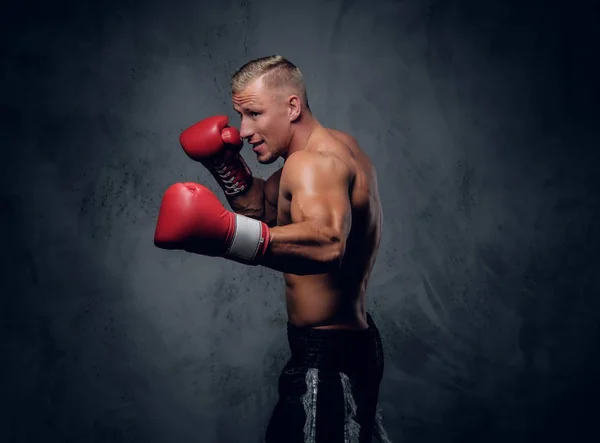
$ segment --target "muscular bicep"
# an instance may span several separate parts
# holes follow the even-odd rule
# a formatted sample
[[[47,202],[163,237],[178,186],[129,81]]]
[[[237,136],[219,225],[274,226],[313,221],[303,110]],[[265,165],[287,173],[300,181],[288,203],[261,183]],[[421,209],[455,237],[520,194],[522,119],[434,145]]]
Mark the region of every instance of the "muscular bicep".
[[[289,191],[290,197],[290,214],[292,223],[313,222],[315,227],[328,230],[333,236],[338,237],[342,241],[346,241],[351,225],[351,207],[349,197],[349,174],[346,166],[333,159],[317,157],[316,161],[309,158],[300,162],[296,162],[293,175],[286,177],[286,187]]]
[[[305,188],[298,189],[292,196],[290,208],[291,218],[293,223],[297,223],[307,221],[315,222],[319,226],[332,228],[341,235],[346,236],[349,230],[351,222],[351,213],[347,190],[344,190],[342,186],[309,190]]]

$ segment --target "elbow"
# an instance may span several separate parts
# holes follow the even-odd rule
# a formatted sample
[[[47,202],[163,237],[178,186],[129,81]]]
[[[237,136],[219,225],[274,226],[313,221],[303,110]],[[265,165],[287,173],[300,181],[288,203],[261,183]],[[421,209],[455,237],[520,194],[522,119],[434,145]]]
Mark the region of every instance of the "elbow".
[[[340,242],[335,242],[319,248],[319,253],[299,260],[292,260],[284,267],[280,266],[272,268],[287,273],[302,276],[311,275],[315,275],[331,273],[338,271],[341,267],[345,246]]]

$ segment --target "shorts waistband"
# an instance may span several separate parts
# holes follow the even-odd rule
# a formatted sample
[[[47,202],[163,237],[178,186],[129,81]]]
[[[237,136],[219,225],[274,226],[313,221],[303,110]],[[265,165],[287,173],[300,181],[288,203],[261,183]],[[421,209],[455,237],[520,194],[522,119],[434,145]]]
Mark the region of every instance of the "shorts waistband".
[[[288,330],[291,330],[300,333],[327,331],[328,332],[342,332],[346,333],[361,332],[372,329],[376,327],[370,313],[366,312],[366,316],[368,327],[365,329],[316,329],[317,327],[324,326],[330,326],[336,323],[331,322],[322,322],[313,324],[306,326],[300,326],[294,325],[288,322],[287,325]]]
[[[331,329],[316,329],[312,327],[299,327],[288,323],[288,339],[293,361],[300,364],[305,364],[315,367],[341,367],[354,366],[369,355],[378,356],[381,345],[379,332],[371,316],[367,313],[368,328],[359,330]]]

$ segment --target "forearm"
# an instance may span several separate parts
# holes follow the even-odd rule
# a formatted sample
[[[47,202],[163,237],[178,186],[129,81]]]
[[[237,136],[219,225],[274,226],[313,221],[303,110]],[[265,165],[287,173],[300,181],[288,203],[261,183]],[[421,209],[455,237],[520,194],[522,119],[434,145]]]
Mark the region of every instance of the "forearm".
[[[266,222],[265,217],[265,196],[264,191],[265,181],[262,179],[257,177],[253,177],[253,181],[248,191],[242,194],[232,195],[227,195],[226,198],[232,210],[236,213],[252,218]]]
[[[344,250],[344,243],[340,235],[331,228],[321,226],[311,221],[304,222],[270,228],[269,246],[260,264],[281,272],[299,275],[318,274],[329,272],[339,267]]]

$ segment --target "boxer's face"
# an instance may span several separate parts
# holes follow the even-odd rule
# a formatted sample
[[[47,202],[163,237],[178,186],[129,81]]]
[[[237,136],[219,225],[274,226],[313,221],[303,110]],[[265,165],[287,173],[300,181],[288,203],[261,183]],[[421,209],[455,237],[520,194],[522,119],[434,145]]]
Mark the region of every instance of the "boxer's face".
[[[251,144],[259,162],[266,164],[273,162],[287,151],[291,138],[291,124],[288,107],[285,99],[279,91],[275,91],[265,86],[260,78],[248,84],[245,89],[232,96],[234,110],[239,114],[241,119],[240,128],[240,136]]]

